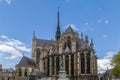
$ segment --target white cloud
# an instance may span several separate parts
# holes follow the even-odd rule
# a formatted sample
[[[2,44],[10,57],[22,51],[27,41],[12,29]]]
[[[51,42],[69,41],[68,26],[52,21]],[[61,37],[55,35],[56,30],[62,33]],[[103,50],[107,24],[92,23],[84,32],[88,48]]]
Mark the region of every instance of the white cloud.
[[[2,35],[1,34],[0,38],[7,39],[9,37]]]
[[[108,24],[109,22],[109,20],[107,19],[101,18],[97,20],[97,23],[101,23]]]
[[[109,22],[109,20],[107,18],[105,21],[105,24],[108,24]]]
[[[84,33],[89,32],[90,32],[94,31],[93,24],[91,23],[86,22],[82,24],[81,23],[81,27],[80,31]]]
[[[110,70],[112,67],[110,64],[111,64],[111,59],[98,59],[98,71],[99,73],[103,73],[107,70],[107,66]]]
[[[108,36],[109,35],[105,34],[104,33],[103,38],[107,38]]]
[[[113,67],[113,65],[111,65],[111,61],[113,57],[115,54],[115,52],[110,52],[106,53],[106,55],[102,58],[104,59],[98,59],[98,72],[100,73],[104,73],[107,69],[108,66],[108,69],[112,69]]]
[[[115,52],[109,52],[105,55],[107,56],[104,56],[104,59],[112,59],[115,54]]]
[[[27,47],[26,46],[24,43],[18,40],[9,38],[7,36],[1,35],[0,38],[0,54],[6,54],[4,56],[5,58],[3,59],[11,59],[9,60],[14,59],[15,59],[19,57],[22,57],[22,53],[26,53],[26,52],[30,53],[31,51],[31,49]]]
[[[5,2],[9,5],[11,5],[12,0],[0,0],[0,2],[6,1]]]
[[[5,0],[7,4],[11,5],[12,0]]]

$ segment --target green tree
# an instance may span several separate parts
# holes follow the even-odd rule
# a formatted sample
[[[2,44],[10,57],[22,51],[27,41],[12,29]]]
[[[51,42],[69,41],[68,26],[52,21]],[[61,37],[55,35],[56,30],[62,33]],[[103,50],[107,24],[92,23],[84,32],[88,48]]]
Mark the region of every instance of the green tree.
[[[118,54],[115,55],[112,60],[113,64],[114,64],[114,68],[112,70],[112,74],[115,75],[115,76],[120,78],[120,52],[119,50]]]

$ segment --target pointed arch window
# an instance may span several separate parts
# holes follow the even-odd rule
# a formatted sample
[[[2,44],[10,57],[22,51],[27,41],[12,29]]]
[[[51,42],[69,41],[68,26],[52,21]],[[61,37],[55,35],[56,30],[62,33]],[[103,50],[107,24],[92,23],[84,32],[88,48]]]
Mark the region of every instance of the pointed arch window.
[[[64,48],[65,50],[67,46],[71,51],[71,41],[70,36],[68,36],[67,41],[66,43],[65,41]]]
[[[88,53],[87,56],[87,73],[90,73],[90,53]]]
[[[71,51],[71,43],[70,36],[68,36],[68,46]]]
[[[40,64],[39,63],[40,59],[40,50],[41,49],[37,48],[36,53],[36,63]]]
[[[28,74],[28,70],[29,69],[25,68],[24,74],[25,78]]]
[[[19,73],[19,77],[23,76],[22,75],[22,71],[21,68],[18,69]]]
[[[81,55],[81,73],[84,74],[85,72],[85,56],[83,52]]]
[[[69,56],[67,54],[65,57],[65,69],[67,74],[69,74]]]

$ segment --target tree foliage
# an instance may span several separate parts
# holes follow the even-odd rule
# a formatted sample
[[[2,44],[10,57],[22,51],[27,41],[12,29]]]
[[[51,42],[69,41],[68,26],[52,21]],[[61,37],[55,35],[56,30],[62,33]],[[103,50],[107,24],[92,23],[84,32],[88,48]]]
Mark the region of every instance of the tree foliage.
[[[112,74],[115,75],[115,76],[120,78],[120,52],[117,52],[119,53],[115,55],[112,60],[113,64],[115,65],[113,69],[112,70]]]

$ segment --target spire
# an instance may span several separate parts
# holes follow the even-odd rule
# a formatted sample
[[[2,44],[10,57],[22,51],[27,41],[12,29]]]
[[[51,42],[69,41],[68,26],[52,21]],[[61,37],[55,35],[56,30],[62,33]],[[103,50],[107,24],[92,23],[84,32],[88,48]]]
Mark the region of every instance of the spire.
[[[33,33],[33,39],[36,39],[36,35],[34,30]]]
[[[57,27],[56,36],[56,40],[59,40],[60,38],[61,33],[60,30],[60,16],[59,11],[59,7],[58,7],[57,20]]]

